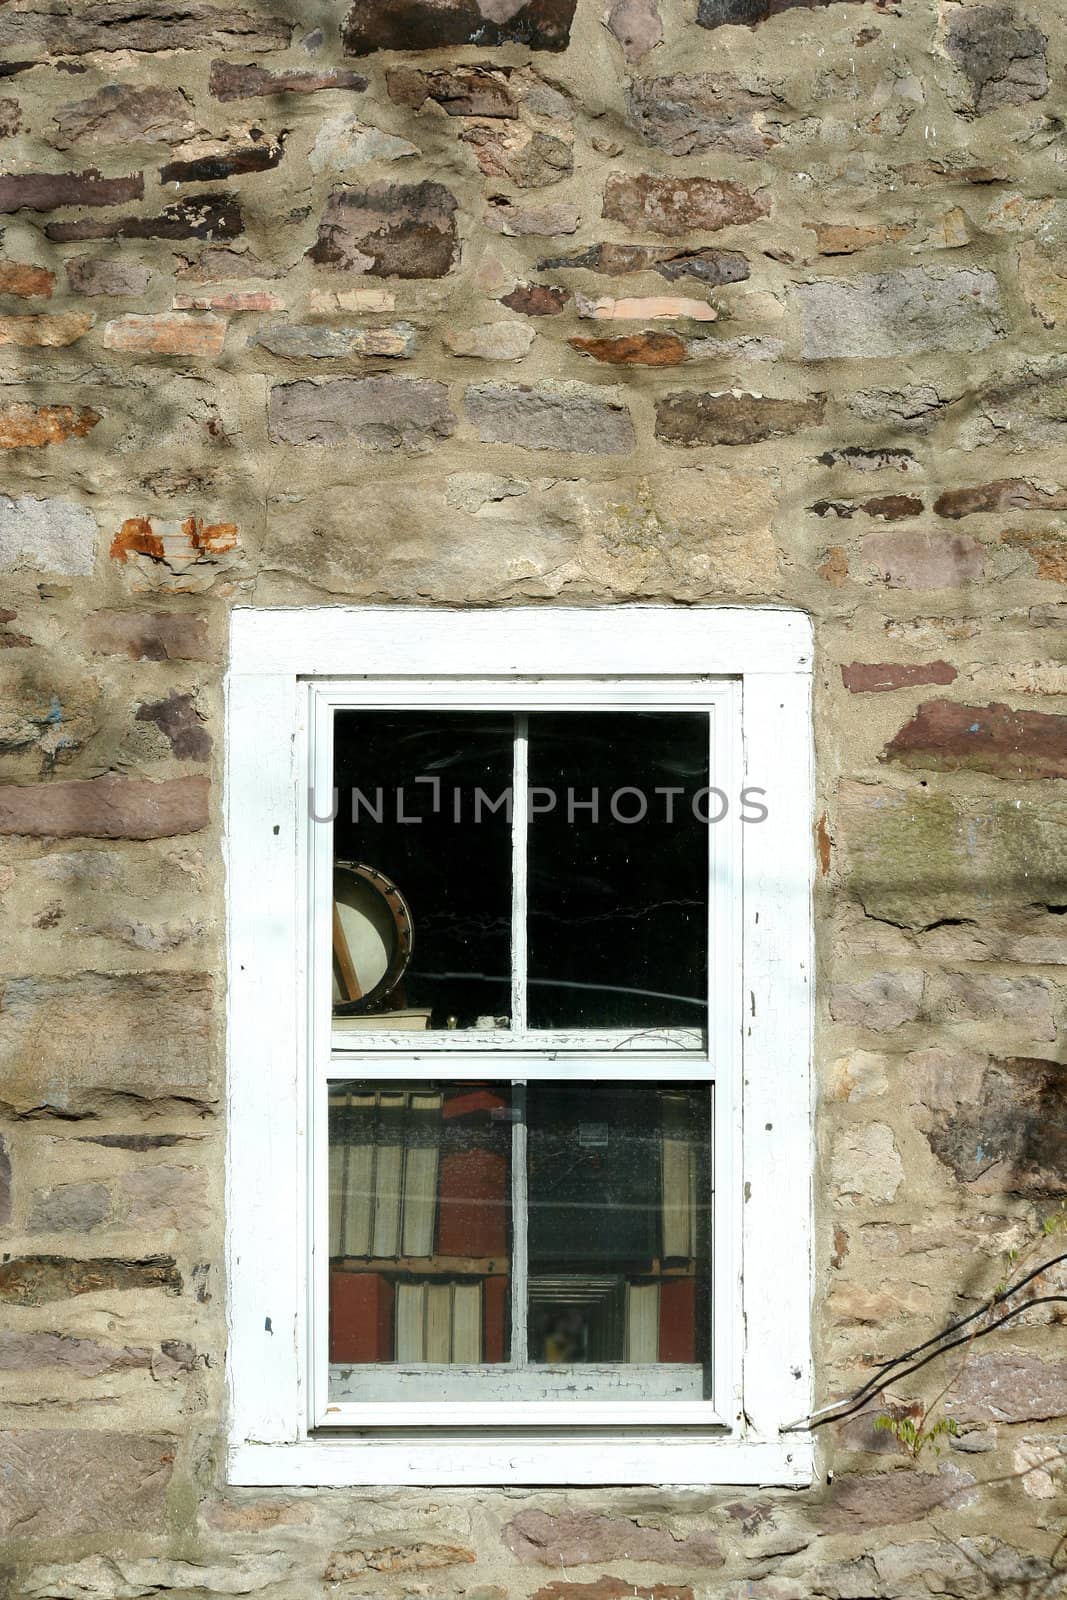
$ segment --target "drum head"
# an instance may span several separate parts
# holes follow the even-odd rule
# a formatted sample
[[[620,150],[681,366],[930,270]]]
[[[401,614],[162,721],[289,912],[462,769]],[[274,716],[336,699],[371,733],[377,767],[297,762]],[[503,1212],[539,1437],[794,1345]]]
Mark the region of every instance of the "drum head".
[[[359,999],[350,1000],[343,984],[335,953],[333,976],[333,1009],[340,1014],[358,1015],[382,1007],[405,974],[412,956],[413,930],[410,911],[399,889],[390,879],[366,864],[337,862],[334,869],[333,889],[335,904],[349,954],[362,994]]]

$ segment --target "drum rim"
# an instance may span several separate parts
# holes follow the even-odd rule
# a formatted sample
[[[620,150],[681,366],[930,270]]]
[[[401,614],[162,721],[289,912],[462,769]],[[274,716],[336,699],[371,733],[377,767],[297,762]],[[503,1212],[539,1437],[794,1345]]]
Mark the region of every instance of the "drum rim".
[[[358,1000],[333,1002],[332,1014],[336,1016],[362,1015],[381,1009],[403,979],[410,965],[414,948],[414,924],[409,904],[399,886],[383,872],[366,862],[334,860],[333,872],[345,871],[366,883],[379,895],[389,911],[397,936],[397,946],[385,974],[372,989]]]

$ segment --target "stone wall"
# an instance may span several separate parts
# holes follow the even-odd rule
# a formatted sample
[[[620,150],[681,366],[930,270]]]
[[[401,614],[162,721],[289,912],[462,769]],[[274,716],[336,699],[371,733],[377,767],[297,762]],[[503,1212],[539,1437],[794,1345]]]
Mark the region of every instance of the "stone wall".
[[[574,1600],[1051,1595],[1063,1557],[1067,1366],[1059,1306],[1045,1306],[895,1388],[897,1412],[935,1397],[960,1430],[913,1456],[867,1417],[824,1432],[824,1472],[811,1491],[235,1492],[223,1480],[221,677],[233,604],[781,601],[811,611],[817,636],[819,1034],[816,1326],[820,1401],[838,1396],[1002,1283],[1056,1210],[1064,1188],[1064,778],[1067,774],[1067,266],[1067,43],[1056,1],[866,0],[355,0],[352,8],[214,0],[13,0],[2,10],[0,500],[0,1302],[0,1517],[5,1569],[18,1600],[135,1600],[151,1594]]]

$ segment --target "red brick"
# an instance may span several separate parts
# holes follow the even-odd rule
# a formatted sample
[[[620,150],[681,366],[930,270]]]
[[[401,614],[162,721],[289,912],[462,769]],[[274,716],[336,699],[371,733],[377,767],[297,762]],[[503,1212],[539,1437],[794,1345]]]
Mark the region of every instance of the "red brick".
[[[951,770],[971,769],[1015,779],[1067,778],[1067,717],[1031,710],[1015,710],[1000,702],[977,708],[943,699],[925,702],[886,747],[883,757],[911,767]]]

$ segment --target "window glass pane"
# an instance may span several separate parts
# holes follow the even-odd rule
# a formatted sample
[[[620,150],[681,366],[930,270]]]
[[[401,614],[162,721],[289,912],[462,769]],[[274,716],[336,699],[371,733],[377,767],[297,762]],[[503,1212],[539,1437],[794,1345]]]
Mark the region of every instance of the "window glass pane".
[[[336,715],[334,773],[338,809],[334,825],[333,1001],[335,1030],[506,1029],[511,1007],[511,795],[513,752],[513,717],[496,714],[343,711]]]
[[[706,1022],[709,817],[715,818],[721,802],[705,792],[709,783],[709,718],[695,713],[583,713],[533,713],[529,720],[530,824],[528,850],[529,1021],[532,1028],[702,1028]]]
[[[356,1080],[332,1083],[329,1092],[329,1341],[332,1398],[346,1392],[346,1367],[379,1363],[466,1365],[506,1361],[510,1342],[511,1176],[512,1125],[511,1094],[506,1085],[479,1083],[376,1083]]]
[[[527,1087],[528,1162],[529,1362],[547,1364],[706,1362],[710,1345],[710,1090],[705,1086],[536,1084]]]

